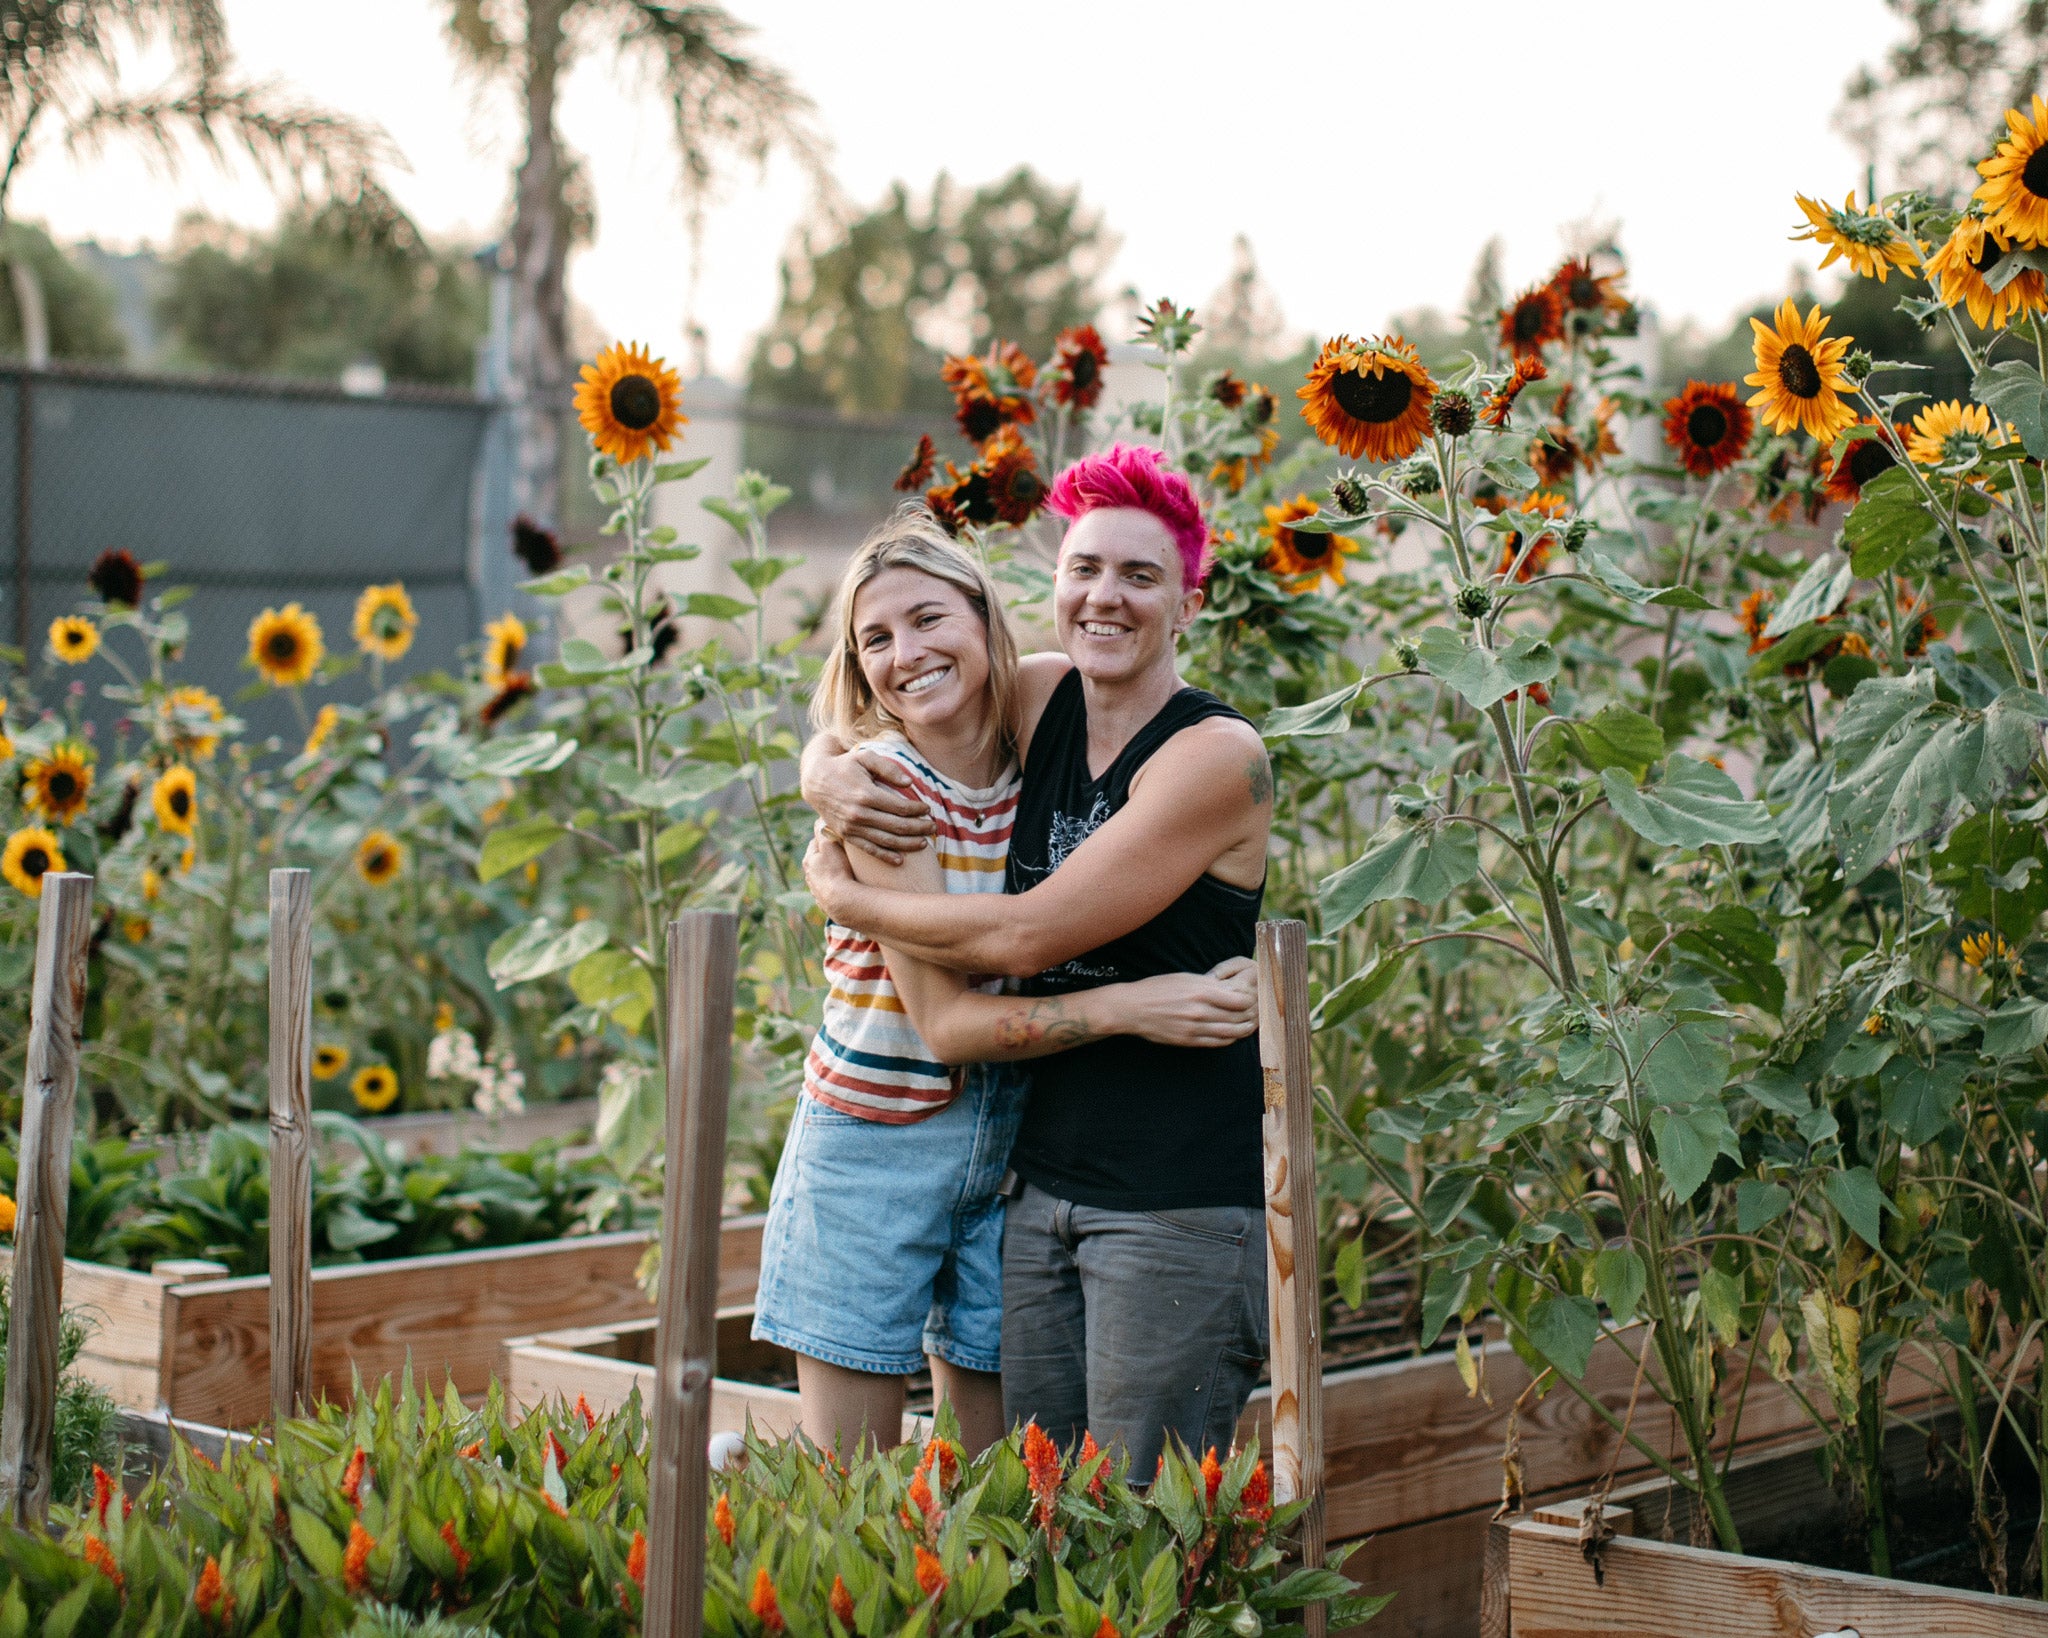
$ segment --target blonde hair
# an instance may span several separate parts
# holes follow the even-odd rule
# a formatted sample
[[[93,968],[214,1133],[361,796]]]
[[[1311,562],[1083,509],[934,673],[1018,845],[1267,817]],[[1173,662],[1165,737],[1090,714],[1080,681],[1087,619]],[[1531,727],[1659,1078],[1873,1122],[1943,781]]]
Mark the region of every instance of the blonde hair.
[[[837,632],[809,709],[814,726],[851,745],[889,729],[902,730],[899,722],[878,702],[860,665],[854,611],[859,590],[888,569],[903,568],[926,574],[959,590],[982,620],[987,637],[989,713],[980,751],[1014,754],[1019,732],[1018,651],[997,590],[981,560],[952,537],[921,501],[904,503],[889,520],[872,531],[845,568],[837,592]]]

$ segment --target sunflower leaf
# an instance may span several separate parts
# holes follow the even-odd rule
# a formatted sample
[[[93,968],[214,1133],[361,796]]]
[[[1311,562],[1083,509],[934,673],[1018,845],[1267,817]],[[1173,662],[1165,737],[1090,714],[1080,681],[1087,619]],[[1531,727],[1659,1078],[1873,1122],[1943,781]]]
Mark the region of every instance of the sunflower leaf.
[[[610,931],[604,922],[594,919],[573,923],[569,928],[557,930],[544,916],[500,936],[487,950],[487,969],[499,990],[576,965],[608,941]]]
[[[1438,903],[1478,872],[1479,862],[1476,833],[1466,826],[1394,820],[1378,833],[1358,860],[1322,881],[1318,890],[1325,935],[1344,927],[1372,903],[1403,897],[1427,904]]]
[[[2048,460],[2048,385],[2032,367],[2019,360],[2005,360],[1978,373],[1972,387],[1973,396],[2000,419],[2014,424],[2030,457]]]
[[[1502,488],[1520,491],[1532,490],[1538,485],[1539,476],[1534,468],[1517,458],[1509,456],[1495,456],[1482,464],[1482,472]]]
[[[1921,502],[1919,493],[1910,475],[1894,467],[1864,486],[1862,496],[1843,525],[1843,537],[1851,553],[1850,568],[1857,578],[1876,579],[1888,572],[1918,544],[1933,534],[1938,524]],[[1776,614],[1765,635],[1775,635]]]
[[[1712,845],[1759,844],[1778,840],[1777,822],[1762,803],[1744,799],[1739,786],[1722,770],[1675,752],[1666,762],[1663,776],[1643,792],[1618,766],[1602,770],[1601,778],[1610,806],[1622,820],[1646,840],[1658,845],[1697,849]]]
[[[653,477],[656,484],[663,484],[689,478],[709,464],[710,456],[682,461],[656,464]]]
[[[1507,650],[1495,651],[1473,643],[1449,627],[1431,626],[1419,634],[1418,645],[1424,669],[1452,687],[1476,709],[1485,710],[1519,688],[1557,675],[1558,658],[1550,643],[1525,636],[1517,639]]]
[[[540,815],[490,831],[485,837],[478,865],[479,882],[488,883],[542,856],[569,832],[549,816]]]
[[[1301,705],[1277,709],[1269,715],[1260,730],[1262,739],[1271,740],[1289,737],[1310,737],[1342,733],[1350,727],[1349,707],[1365,685],[1362,681]]]
[[[1834,559],[1831,554],[1825,552],[1813,562],[1781,603],[1774,608],[1762,635],[1767,638],[1781,638],[1797,627],[1830,615],[1840,606],[1857,574],[1849,562]]]

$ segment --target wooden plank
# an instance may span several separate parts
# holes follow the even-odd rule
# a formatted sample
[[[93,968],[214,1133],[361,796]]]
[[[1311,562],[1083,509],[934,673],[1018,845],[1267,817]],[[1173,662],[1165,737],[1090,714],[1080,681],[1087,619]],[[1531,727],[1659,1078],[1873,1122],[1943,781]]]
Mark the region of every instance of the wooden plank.
[[[1867,1638],[2048,1638],[2048,1605],[1637,1539],[1617,1538],[1603,1552],[1604,1584],[1599,1584],[1581,1555],[1577,1530],[1530,1521],[1516,1525],[1509,1536],[1513,1638],[1744,1638],[1782,1634],[1792,1638],[1850,1631]]]
[[[0,1411],[0,1521],[20,1527],[46,1525],[50,1498],[77,1069],[82,1033],[94,883],[91,875],[48,871],[42,875],[23,1092],[5,1391]]]
[[[1321,1568],[1325,1549],[1324,1436],[1320,1335],[1321,1309],[1305,923],[1291,920],[1262,922],[1257,927],[1259,1046],[1263,1085],[1262,1130],[1270,1344],[1272,1485],[1274,1503],[1307,1502],[1298,1522],[1298,1552],[1305,1567]],[[1318,1602],[1303,1612],[1308,1638],[1325,1638],[1328,1608]]]
[[[729,911],[687,911],[667,927],[666,1131],[663,1228],[647,1513],[647,1553],[643,1630],[651,1638],[697,1638],[702,1631],[709,1473],[706,1458],[716,1366],[720,1197],[723,1189],[731,1073],[732,1021],[737,964],[737,918]]]
[[[269,1161],[270,1381],[272,1418],[278,1422],[311,1408],[312,1303],[311,1286],[312,1198],[310,1071],[312,1044],[312,872],[302,868],[275,868],[269,873]]]

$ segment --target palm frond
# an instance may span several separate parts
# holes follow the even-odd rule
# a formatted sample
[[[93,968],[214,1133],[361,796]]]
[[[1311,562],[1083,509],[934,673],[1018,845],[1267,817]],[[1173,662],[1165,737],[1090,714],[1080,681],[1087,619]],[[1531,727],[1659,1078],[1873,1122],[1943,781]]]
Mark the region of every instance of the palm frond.
[[[510,64],[514,49],[500,31],[488,0],[450,0],[447,30],[452,43],[467,66],[486,74],[500,70]]]

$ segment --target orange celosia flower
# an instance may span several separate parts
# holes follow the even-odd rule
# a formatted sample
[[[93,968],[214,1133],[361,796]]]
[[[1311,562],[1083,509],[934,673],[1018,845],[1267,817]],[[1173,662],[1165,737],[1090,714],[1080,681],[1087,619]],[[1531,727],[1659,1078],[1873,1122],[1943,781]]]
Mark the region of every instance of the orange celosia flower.
[[[200,1575],[194,1587],[193,1597],[194,1605],[201,1615],[211,1620],[225,1621],[232,1615],[234,1602],[231,1593],[224,1586],[217,1559],[210,1554],[205,1561]]]
[[[1023,1453],[1031,1490],[1036,1499],[1039,1524],[1051,1529],[1060,1481],[1060,1460],[1058,1452],[1049,1438],[1034,1421],[1027,1426],[1024,1438]]]
[[[1093,1439],[1092,1432],[1084,1431],[1084,1440],[1079,1452],[1077,1466],[1084,1469],[1101,1454],[1100,1448]],[[1087,1484],[1088,1492],[1093,1500],[1101,1504],[1104,1498],[1104,1488],[1107,1466],[1106,1462],[1097,1467]]]
[[[99,1571],[112,1582],[117,1592],[121,1592],[124,1586],[124,1578],[111,1551],[103,1540],[96,1536],[86,1536],[83,1554],[86,1563]]]
[[[548,1507],[557,1517],[565,1519],[569,1516],[566,1509],[554,1496],[543,1493],[543,1499]]]
[[[444,1522],[439,1533],[456,1561],[458,1578],[466,1575],[470,1562],[470,1557],[461,1545],[453,1521]]]
[[[939,1559],[925,1548],[919,1545],[915,1550],[916,1578],[921,1591],[929,1598],[935,1598],[943,1593],[948,1583]]]
[[[108,1507],[115,1487],[111,1477],[101,1465],[95,1464],[92,1470],[94,1493],[93,1509],[102,1528],[106,1525]]]
[[[952,1445],[946,1441],[935,1436],[927,1444],[923,1461],[928,1471],[935,1458],[942,1487],[950,1487],[956,1482],[959,1466],[958,1457]]]
[[[1201,1470],[1205,1488],[1205,1507],[1213,1509],[1222,1477],[1222,1469],[1214,1447],[1210,1447],[1202,1459]]]
[[[647,1546],[644,1532],[636,1529],[629,1546],[626,1567],[629,1578],[644,1591],[647,1556]]]
[[[596,1418],[588,1403],[586,1396],[579,1392],[573,1408],[575,1413],[582,1419],[587,1430],[595,1428]]]
[[[361,1509],[360,1491],[366,1468],[367,1460],[366,1452],[359,1446],[354,1449],[341,1483],[341,1492],[354,1510],[359,1513]]]
[[[368,1558],[375,1545],[374,1539],[358,1520],[351,1523],[349,1540],[344,1555],[344,1581],[348,1591],[360,1593],[368,1588]]]
[[[717,1496],[713,1511],[713,1523],[724,1546],[731,1549],[734,1539],[735,1523],[727,1495],[723,1491]]]
[[[558,1473],[565,1472],[569,1459],[566,1450],[557,1437],[552,1428],[546,1432],[544,1448],[544,1463],[551,1459]]]
[[[778,1633],[784,1630],[785,1622],[780,1610],[774,1586],[765,1567],[757,1567],[750,1597],[750,1608],[768,1633]]]
[[[1122,1638],[1119,1630],[1105,1613],[1101,1618],[1093,1638]]]
[[[1272,1511],[1270,1478],[1265,1463],[1261,1459],[1247,1479],[1240,1498],[1240,1512],[1245,1516],[1262,1522],[1271,1518]]]
[[[828,1598],[829,1609],[841,1626],[851,1632],[855,1625],[855,1610],[853,1600],[841,1576],[836,1575]]]
[[[458,1453],[461,1457],[476,1459],[481,1459],[483,1452],[483,1445],[481,1440],[477,1440],[462,1448]]]

